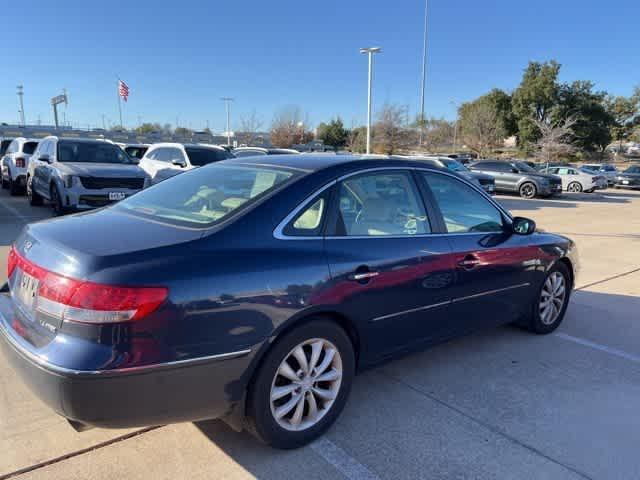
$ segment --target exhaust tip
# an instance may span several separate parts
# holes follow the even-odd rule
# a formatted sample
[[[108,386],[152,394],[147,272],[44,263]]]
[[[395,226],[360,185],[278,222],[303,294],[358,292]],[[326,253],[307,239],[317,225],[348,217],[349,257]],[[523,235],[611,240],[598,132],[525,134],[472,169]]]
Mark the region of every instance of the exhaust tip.
[[[71,426],[76,432],[83,432],[94,428],[93,426],[82,423],[75,420],[70,419],[66,419]]]

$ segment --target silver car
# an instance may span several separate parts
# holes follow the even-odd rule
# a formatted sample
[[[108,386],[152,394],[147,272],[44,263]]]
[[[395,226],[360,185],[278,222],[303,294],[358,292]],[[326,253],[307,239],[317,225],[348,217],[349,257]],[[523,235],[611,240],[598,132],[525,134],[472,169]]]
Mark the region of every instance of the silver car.
[[[67,211],[91,209],[104,206],[123,199],[141,190],[150,184],[149,179],[145,172],[132,161],[125,152],[110,141],[94,139],[69,139],[50,136],[42,140],[30,160],[27,175],[27,196],[32,205],[42,205],[44,198],[50,202],[56,215]]]
[[[610,164],[601,164],[586,164],[582,167],[595,172],[598,174],[602,175],[607,179],[608,185],[612,186],[615,182],[615,180],[619,172],[615,166]]]
[[[10,189],[10,195],[17,195],[21,192],[23,192],[26,185],[26,176],[29,160],[38,145],[39,140],[35,139],[29,139],[22,137],[18,137],[11,141],[0,161],[0,170],[2,187]]]
[[[582,192],[591,193],[598,189],[607,189],[607,181],[604,176],[575,168],[567,166],[568,167],[550,167],[542,170],[542,172],[558,176],[561,178],[563,190],[570,192]]]

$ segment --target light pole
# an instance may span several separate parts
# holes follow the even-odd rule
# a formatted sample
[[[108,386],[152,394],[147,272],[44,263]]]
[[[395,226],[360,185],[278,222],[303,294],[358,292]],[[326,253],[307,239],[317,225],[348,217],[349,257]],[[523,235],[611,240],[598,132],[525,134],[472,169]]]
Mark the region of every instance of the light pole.
[[[364,54],[368,54],[368,97],[367,120],[367,128],[366,149],[366,153],[369,154],[371,153],[371,120],[372,98],[372,78],[373,56],[374,53],[381,53],[381,47],[370,47],[368,48],[361,48],[360,53]]]
[[[26,126],[25,115],[23,103],[23,85],[18,85],[17,88],[17,94],[19,98],[20,108],[20,115],[21,123],[23,127]]]
[[[424,137],[424,125],[425,119],[424,115],[425,105],[425,94],[426,72],[427,48],[427,24],[428,0],[425,0],[424,21],[423,55],[422,62],[421,91],[421,95],[420,100],[421,104],[420,111],[420,122],[419,145],[422,146]]]
[[[231,144],[230,120],[230,104],[234,99],[231,97],[221,97],[221,100],[225,102],[226,112],[226,121],[227,141],[227,145],[230,146]]]

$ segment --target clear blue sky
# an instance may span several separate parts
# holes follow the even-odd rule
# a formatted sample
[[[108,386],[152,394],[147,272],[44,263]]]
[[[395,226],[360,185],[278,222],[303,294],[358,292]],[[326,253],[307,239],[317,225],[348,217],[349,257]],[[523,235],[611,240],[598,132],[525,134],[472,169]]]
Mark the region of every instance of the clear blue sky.
[[[209,119],[211,129],[221,131],[226,126],[221,96],[235,96],[232,126],[237,128],[239,116],[255,109],[267,128],[275,111],[289,104],[300,105],[314,124],[339,114],[347,125],[364,122],[366,111],[366,56],[358,54],[358,47],[381,46],[384,52],[375,58],[374,105],[390,102],[409,105],[413,115],[418,107],[424,0],[226,1],[48,1],[14,1],[3,2],[0,89],[0,121],[14,123],[18,120],[16,84],[24,83],[26,120],[33,123],[40,114],[43,123],[53,123],[49,99],[66,87],[71,98],[66,115],[74,124],[101,126],[103,113],[111,123],[117,122],[116,75],[126,80],[132,93],[124,109],[125,125],[132,126],[139,120],[166,123],[202,128]],[[494,87],[514,89],[528,60],[557,59],[562,65],[561,80],[587,79],[596,82],[596,88],[627,96],[640,81],[640,0],[536,0],[532,1],[494,0],[430,0],[426,115],[453,118],[451,100],[467,101]]]

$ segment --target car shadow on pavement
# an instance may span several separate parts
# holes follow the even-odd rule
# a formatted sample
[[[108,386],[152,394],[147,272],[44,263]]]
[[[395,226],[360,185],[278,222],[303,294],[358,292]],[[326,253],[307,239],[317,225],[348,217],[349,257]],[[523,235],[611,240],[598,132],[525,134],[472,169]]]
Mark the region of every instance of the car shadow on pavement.
[[[635,404],[638,364],[616,356],[616,352],[629,352],[630,358],[640,359],[640,322],[633,322],[633,315],[640,307],[640,296],[577,291],[574,295],[565,322],[556,333],[548,336],[533,335],[515,326],[503,326],[454,340],[417,353],[406,355],[356,376],[351,397],[341,417],[324,437],[381,478],[465,478],[480,471],[489,478],[500,477],[500,472],[510,471],[516,478],[535,477],[559,478],[572,475],[563,465],[589,476],[633,478],[636,464],[635,447],[628,442],[640,427],[640,416],[626,424],[620,423],[620,416],[629,414],[627,406],[618,411],[607,404],[613,397],[625,405]],[[195,424],[205,436],[251,474],[259,478],[314,478],[313,462],[325,462],[317,446],[293,451],[280,451],[261,444],[246,432],[237,433],[221,421],[203,421]],[[578,406],[572,399],[577,391],[592,392]],[[615,452],[616,465],[601,461],[604,452]],[[302,471],[285,467],[287,462],[301,462],[308,467]],[[610,350],[594,348],[598,343],[611,345]],[[607,318],[606,329],[601,320],[604,314]],[[567,424],[558,419],[571,419]]]

